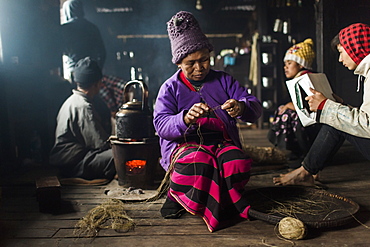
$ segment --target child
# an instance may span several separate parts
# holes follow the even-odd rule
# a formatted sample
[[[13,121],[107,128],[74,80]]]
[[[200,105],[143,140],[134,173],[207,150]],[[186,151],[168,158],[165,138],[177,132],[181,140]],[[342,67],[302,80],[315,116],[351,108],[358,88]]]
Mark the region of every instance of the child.
[[[272,126],[268,134],[269,141],[277,147],[283,150],[287,150],[291,151],[289,158],[289,160],[294,160],[298,159],[299,162],[290,163],[289,166],[295,168],[299,166],[302,159],[307,153],[315,138],[319,129],[320,124],[315,124],[307,127],[303,127],[299,119],[293,103],[291,102],[280,106],[276,112]],[[313,40],[309,38],[293,46],[287,50],[284,59],[284,71],[287,79],[293,79],[308,73],[312,73],[312,65],[315,55],[313,48]]]
[[[311,89],[313,95],[306,97],[311,111],[317,111],[316,121],[323,124],[315,141],[302,163],[300,167],[287,174],[283,174],[278,177],[273,178],[273,182],[277,185],[299,185],[310,186],[314,185],[314,180],[313,175],[317,173],[324,168],[327,160],[333,157],[333,156],[343,143],[346,140],[355,146],[364,157],[370,160],[370,130],[369,126],[370,118],[370,54],[370,28],[367,24],[357,23],[342,29],[339,33],[332,41],[332,46],[336,48],[339,52],[339,61],[350,70],[354,70],[354,74],[359,76],[359,80],[364,77],[364,92],[362,105],[358,108],[354,108],[328,99],[318,91]]]

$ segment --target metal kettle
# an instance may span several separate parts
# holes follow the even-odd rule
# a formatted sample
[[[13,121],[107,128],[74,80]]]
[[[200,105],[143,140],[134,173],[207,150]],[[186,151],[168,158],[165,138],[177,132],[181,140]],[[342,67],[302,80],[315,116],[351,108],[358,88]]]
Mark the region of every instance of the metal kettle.
[[[143,82],[138,80],[134,80],[126,83],[123,93],[124,102],[115,116],[116,120],[116,134],[118,139],[141,140],[147,138],[154,137],[155,133],[153,123],[153,118],[152,114],[149,109],[148,104],[148,89],[147,85]],[[131,102],[130,99],[129,89],[135,85],[139,85],[141,89],[142,98],[139,102],[134,96]]]

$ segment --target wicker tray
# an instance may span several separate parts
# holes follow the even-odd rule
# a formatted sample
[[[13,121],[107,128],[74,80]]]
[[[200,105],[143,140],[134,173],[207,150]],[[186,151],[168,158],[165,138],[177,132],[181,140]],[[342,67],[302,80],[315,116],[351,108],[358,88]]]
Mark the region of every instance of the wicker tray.
[[[283,218],[289,216],[297,218],[304,222],[307,226],[315,228],[334,227],[346,224],[355,219],[353,216],[359,209],[359,205],[350,199],[322,190],[312,188],[291,186],[284,187],[268,187],[247,191],[245,195],[251,206],[249,213],[250,217],[276,224]]]

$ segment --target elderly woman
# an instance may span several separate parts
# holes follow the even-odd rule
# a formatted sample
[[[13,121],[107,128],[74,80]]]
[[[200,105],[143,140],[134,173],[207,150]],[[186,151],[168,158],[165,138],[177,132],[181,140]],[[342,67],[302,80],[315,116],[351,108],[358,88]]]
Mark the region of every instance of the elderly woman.
[[[243,121],[254,122],[260,117],[262,109],[260,101],[248,93],[246,88],[242,87],[233,77],[224,72],[210,70],[210,52],[214,49],[204,34],[201,30],[197,21],[190,12],[180,11],[166,24],[171,44],[172,56],[172,61],[180,69],[161,86],[156,102],[154,112],[154,126],[160,138],[161,152],[162,156],[161,165],[170,175],[170,186],[166,201],[161,210],[162,216],[166,218],[179,218],[185,210],[192,214],[201,216],[207,225],[208,229],[212,232],[220,228],[233,216],[238,215],[244,218],[248,218],[249,204],[242,195],[245,186],[249,179],[252,160],[242,151],[239,137],[236,118]]]

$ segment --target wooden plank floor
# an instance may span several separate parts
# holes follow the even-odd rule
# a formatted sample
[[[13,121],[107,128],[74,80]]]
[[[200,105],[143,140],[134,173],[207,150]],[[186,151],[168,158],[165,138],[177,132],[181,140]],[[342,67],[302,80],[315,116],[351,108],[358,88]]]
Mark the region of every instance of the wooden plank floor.
[[[135,230],[124,233],[118,233],[111,229],[101,230],[96,238],[80,238],[74,235],[74,227],[78,220],[85,216],[89,210],[99,205],[107,199],[104,190],[107,186],[62,186],[61,190],[62,200],[62,211],[56,214],[40,213],[36,196],[35,178],[56,174],[52,169],[45,167],[33,167],[24,172],[20,172],[16,175],[2,176],[1,186],[2,190],[0,213],[0,246],[126,246],[270,246],[369,246],[370,240],[370,224],[370,162],[366,161],[351,145],[345,144],[333,160],[333,164],[325,169],[321,175],[321,182],[330,191],[347,197],[360,204],[360,211],[355,216],[358,221],[354,220],[346,226],[324,229],[309,229],[306,239],[292,242],[280,239],[275,232],[275,225],[258,220],[242,220],[227,228],[212,233],[208,232],[204,222],[199,217],[186,214],[181,219],[163,219],[159,212],[164,199],[148,203],[126,203],[126,213],[135,220],[136,226]],[[269,170],[253,174],[248,184],[247,189],[273,186],[272,177],[288,170]],[[250,129],[242,129],[243,141],[249,145],[271,146],[266,139],[266,130]]]

